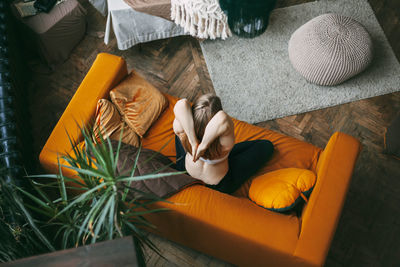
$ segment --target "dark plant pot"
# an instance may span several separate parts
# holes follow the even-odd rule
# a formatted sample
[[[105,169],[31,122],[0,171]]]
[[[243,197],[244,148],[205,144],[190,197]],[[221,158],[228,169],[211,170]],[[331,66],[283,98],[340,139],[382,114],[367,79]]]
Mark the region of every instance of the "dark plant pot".
[[[276,3],[276,0],[220,0],[220,4],[221,8],[228,17],[228,23],[230,28],[233,33],[241,37],[249,38],[253,38],[263,33],[267,28],[269,20],[270,13],[273,9]]]

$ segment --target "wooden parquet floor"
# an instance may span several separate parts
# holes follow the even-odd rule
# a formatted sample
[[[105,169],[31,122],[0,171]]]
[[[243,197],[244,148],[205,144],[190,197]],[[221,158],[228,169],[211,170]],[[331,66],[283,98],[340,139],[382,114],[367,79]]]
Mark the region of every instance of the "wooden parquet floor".
[[[322,148],[335,131],[342,131],[359,139],[363,145],[340,221],[325,266],[399,266],[400,262],[400,161],[383,153],[383,137],[385,129],[400,110],[400,92],[390,94],[306,113],[259,123],[257,125],[283,133],[311,143]],[[69,60],[57,67],[53,73],[46,74],[37,69],[33,78],[30,108],[32,113],[32,120],[34,140],[34,149],[37,156],[49,135],[98,53],[106,52],[124,57],[127,61],[129,69],[134,68],[159,89],[179,97],[185,97],[192,101],[197,95],[214,91],[198,41],[190,37],[179,37],[142,44],[124,51],[118,50],[114,39],[107,47],[103,42],[105,19],[85,0],[80,0],[88,12],[88,31],[85,37],[72,53]],[[151,235],[151,239],[158,245],[166,260],[151,251],[146,252],[148,266],[229,266],[229,264],[155,236]],[[384,31],[399,60],[400,58],[400,0],[369,0]],[[307,2],[310,0],[278,0],[278,7]]]

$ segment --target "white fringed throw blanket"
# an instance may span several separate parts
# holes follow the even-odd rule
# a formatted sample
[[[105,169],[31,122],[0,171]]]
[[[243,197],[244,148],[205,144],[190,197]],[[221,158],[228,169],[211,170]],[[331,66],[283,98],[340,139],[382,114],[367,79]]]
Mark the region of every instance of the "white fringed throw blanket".
[[[217,0],[171,0],[171,19],[177,24],[183,27],[186,32],[193,36],[203,39],[211,38],[210,39],[222,38],[223,40],[232,35],[227,22],[227,17],[221,9]]]

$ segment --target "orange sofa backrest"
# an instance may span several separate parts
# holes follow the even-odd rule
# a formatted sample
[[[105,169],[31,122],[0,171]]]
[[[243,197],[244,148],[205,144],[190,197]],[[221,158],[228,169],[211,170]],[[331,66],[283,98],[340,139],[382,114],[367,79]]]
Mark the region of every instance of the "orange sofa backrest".
[[[57,156],[73,151],[69,139],[69,137],[78,143],[83,140],[83,137],[80,128],[81,125],[88,125],[93,119],[96,108],[97,101],[102,98],[108,98],[109,90],[119,83],[127,74],[127,68],[125,60],[119,57],[103,53],[98,55],[97,59],[82,82],[66,108],[63,114],[53,130],[41,152],[39,157],[42,167],[47,171],[51,173],[58,173]],[[63,168],[63,173],[68,176],[75,176],[75,173],[69,169]]]

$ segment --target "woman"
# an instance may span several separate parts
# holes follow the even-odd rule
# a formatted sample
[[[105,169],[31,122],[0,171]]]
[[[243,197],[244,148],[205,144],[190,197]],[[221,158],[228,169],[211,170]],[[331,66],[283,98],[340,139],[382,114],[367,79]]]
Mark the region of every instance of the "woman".
[[[266,163],[273,153],[273,146],[271,142],[267,140],[262,140],[248,141],[235,144],[234,127],[232,119],[223,111],[220,98],[212,94],[207,94],[198,98],[195,102],[192,107],[186,99],[182,99],[177,102],[174,108],[175,119],[173,123],[173,128],[176,135],[177,167],[178,170],[185,170],[193,177],[201,180],[212,188],[225,193],[232,193],[238,189],[245,181],[253,175]]]

